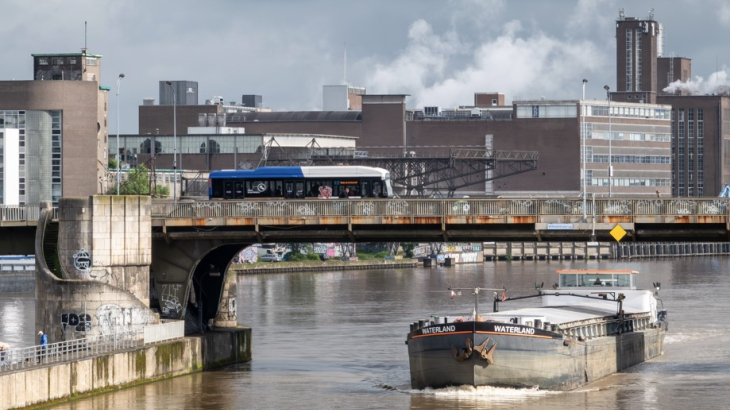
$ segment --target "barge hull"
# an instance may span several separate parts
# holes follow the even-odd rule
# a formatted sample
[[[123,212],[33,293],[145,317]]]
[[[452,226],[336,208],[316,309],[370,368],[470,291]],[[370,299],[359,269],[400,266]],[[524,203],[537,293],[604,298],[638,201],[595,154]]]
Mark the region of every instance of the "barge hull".
[[[468,332],[459,334],[439,335],[408,339],[408,345],[412,388],[421,389],[428,387],[437,388],[458,385],[510,387],[520,388],[536,386],[545,390],[571,390],[660,355],[663,349],[664,330],[657,327],[618,335],[598,337],[582,341],[567,339],[529,337],[513,335],[500,335]],[[469,358],[460,362],[453,357],[452,346],[461,349],[467,345],[467,337],[477,346],[490,337],[488,344],[497,343],[493,353],[494,362],[490,364],[475,351]]]

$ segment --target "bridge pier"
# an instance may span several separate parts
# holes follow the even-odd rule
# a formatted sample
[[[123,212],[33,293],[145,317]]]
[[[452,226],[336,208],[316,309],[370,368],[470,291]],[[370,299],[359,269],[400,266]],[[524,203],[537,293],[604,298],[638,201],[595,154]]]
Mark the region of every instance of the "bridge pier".
[[[51,222],[52,208],[47,202],[41,209],[35,241],[36,255],[36,330],[42,330],[48,335],[50,343],[81,338],[86,336],[111,334],[120,329],[131,330],[160,322],[159,315],[149,309],[149,267],[151,256],[150,249],[150,197],[119,196],[121,197],[96,196],[87,198],[64,198],[60,201],[58,223]]]

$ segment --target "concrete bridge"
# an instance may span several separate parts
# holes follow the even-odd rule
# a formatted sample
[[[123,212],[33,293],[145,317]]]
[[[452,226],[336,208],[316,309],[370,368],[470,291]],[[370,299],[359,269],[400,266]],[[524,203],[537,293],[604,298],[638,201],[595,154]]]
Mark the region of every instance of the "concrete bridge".
[[[515,198],[511,199],[435,199],[246,201],[153,201],[151,211],[153,237],[167,240],[232,239],[249,243],[266,242],[308,242],[321,240],[361,242],[378,241],[399,241],[588,240],[594,237],[601,240],[613,240],[609,233],[618,223],[627,233],[625,239],[634,240],[670,241],[700,239],[727,240],[730,230],[730,200],[723,198],[624,198],[584,200],[577,198]],[[38,218],[38,206],[6,207],[0,209],[0,254],[34,254],[33,238]]]
[[[349,241],[354,242],[411,241],[431,242],[435,241],[560,240],[613,240],[609,232],[619,224],[627,233],[625,240],[684,240],[701,239],[728,240],[730,201],[716,198],[698,199],[660,199],[632,198],[587,200],[584,205],[583,199],[547,198],[519,198],[515,199],[414,199],[277,201],[207,201],[152,204],[152,222],[153,238],[163,238],[168,241],[197,240],[203,238],[222,240],[236,240],[250,243],[273,242]]]
[[[158,323],[163,319],[185,319],[188,331],[203,330],[209,326],[236,327],[236,277],[228,274],[229,263],[242,248],[256,242],[371,241],[481,241],[518,240],[523,241],[588,240],[594,233],[598,241],[610,239],[609,231],[618,225],[628,232],[628,240],[728,240],[730,206],[727,199],[598,199],[585,202],[579,199],[552,198],[486,199],[424,199],[248,201],[153,202],[148,196],[94,196],[86,198],[62,198],[57,209],[50,207],[0,208],[0,250],[26,249],[36,255],[36,326],[45,330],[53,340],[72,339],[91,334],[108,332],[111,327]],[[29,236],[34,239],[32,245],[23,243]]]

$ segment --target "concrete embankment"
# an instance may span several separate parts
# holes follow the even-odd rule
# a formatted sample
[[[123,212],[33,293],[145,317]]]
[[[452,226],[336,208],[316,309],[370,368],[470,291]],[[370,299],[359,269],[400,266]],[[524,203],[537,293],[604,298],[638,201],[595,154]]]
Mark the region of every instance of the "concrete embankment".
[[[282,273],[289,272],[322,271],[357,270],[384,269],[409,268],[418,266],[418,261],[407,259],[401,260],[372,260],[352,261],[330,260],[325,262],[311,261],[249,264],[235,264],[230,267],[238,274]]]
[[[76,398],[172,377],[188,374],[227,365],[251,360],[251,328],[240,327],[235,329],[216,330],[205,334],[192,336],[177,340],[101,355],[25,369],[0,373],[0,410],[33,407],[66,401]]]

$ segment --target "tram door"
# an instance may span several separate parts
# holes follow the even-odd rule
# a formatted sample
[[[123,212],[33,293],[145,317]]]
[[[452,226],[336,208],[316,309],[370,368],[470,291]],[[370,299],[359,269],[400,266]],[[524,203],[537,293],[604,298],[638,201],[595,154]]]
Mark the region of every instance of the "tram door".
[[[293,198],[295,193],[294,188],[294,182],[292,181],[285,181],[284,184],[284,193],[283,193],[285,198]]]
[[[244,182],[242,181],[234,181],[234,189],[235,199],[243,199],[244,197]]]
[[[224,182],[224,189],[223,198],[226,199],[233,199],[234,197],[234,192],[233,181],[227,180],[225,181]]]

